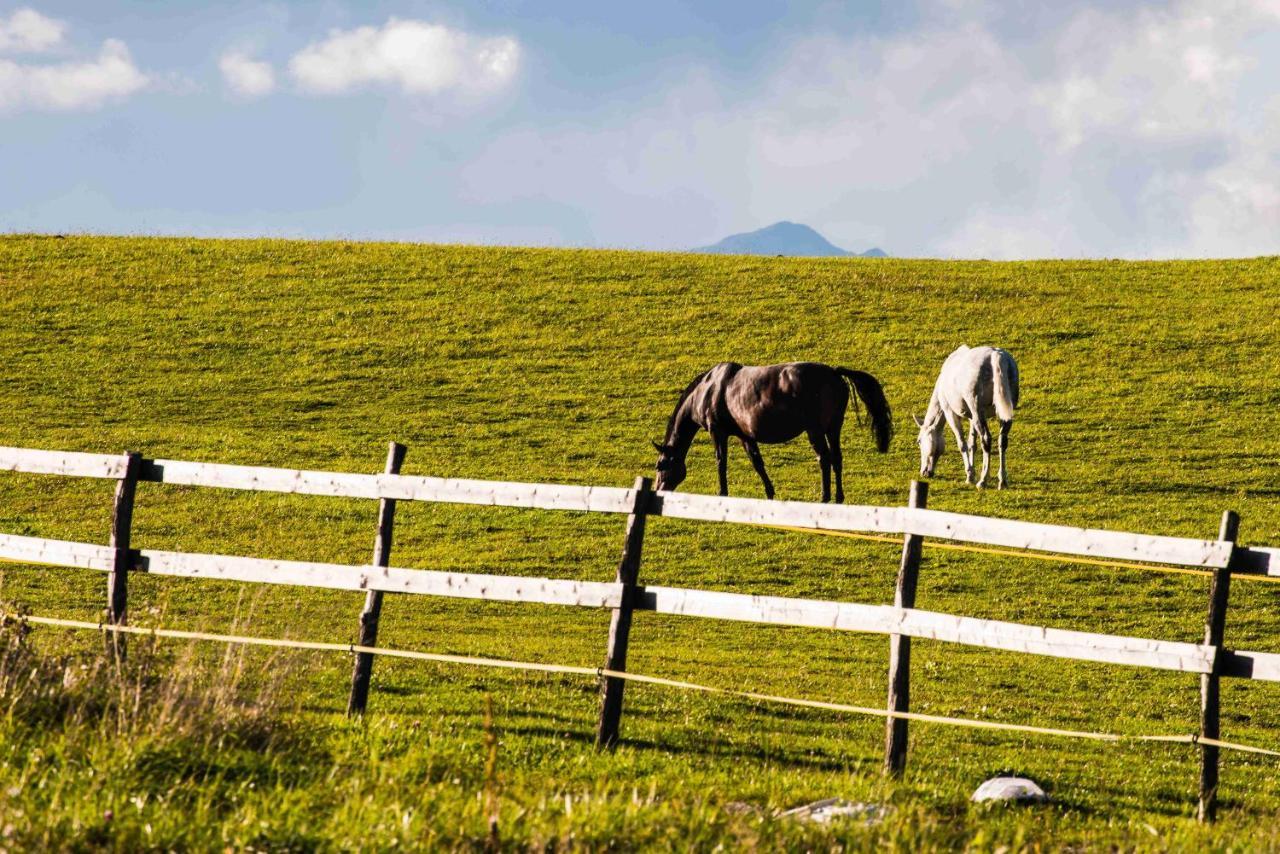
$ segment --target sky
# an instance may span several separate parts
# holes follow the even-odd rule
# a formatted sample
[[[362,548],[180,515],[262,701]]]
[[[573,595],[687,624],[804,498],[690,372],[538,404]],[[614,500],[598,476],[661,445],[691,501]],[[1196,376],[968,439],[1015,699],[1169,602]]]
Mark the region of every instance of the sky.
[[[807,224],[848,250],[879,246],[896,256],[961,258],[1234,257],[1280,254],[1280,0],[1140,2],[931,0],[884,2],[487,2],[209,2],[141,0],[0,1],[0,232],[269,236],[679,250],[786,219]]]

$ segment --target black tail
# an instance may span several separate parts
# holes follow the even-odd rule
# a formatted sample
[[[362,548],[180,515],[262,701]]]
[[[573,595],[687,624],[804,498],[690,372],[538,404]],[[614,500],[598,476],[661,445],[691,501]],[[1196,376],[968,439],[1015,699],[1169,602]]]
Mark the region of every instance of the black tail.
[[[836,367],[836,373],[848,380],[866,408],[870,417],[870,428],[877,450],[882,453],[887,452],[893,432],[893,423],[891,410],[880,383],[876,378],[865,372]]]

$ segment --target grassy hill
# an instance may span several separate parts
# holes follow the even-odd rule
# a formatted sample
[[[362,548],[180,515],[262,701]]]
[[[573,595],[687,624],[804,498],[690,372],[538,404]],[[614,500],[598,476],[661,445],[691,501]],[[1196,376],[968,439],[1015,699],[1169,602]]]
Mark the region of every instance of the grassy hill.
[[[889,455],[879,456],[852,421],[845,432],[845,489],[850,503],[901,504],[918,464],[909,414],[923,412],[938,365],[956,344],[998,343],[1019,357],[1024,396],[1010,444],[1011,491],[966,488],[952,447],[931,486],[930,507],[1143,532],[1213,537],[1224,508],[1241,512],[1243,542],[1280,544],[1280,261],[1010,263],[768,258],[375,244],[8,236],[0,240],[0,444],[336,470],[380,471],[388,439],[408,444],[405,473],[626,486],[653,466],[652,449],[680,389],[700,370],[725,358],[755,364],[807,358],[868,370],[883,380],[900,430]],[[275,687],[277,738],[203,737],[134,724],[106,732],[92,717],[0,722],[0,846],[318,848],[484,845],[487,791],[496,796],[505,846],[667,847],[872,845],[901,848],[1280,846],[1280,763],[1225,753],[1220,825],[1207,831],[1193,824],[1197,753],[1184,745],[1120,746],[913,724],[908,774],[898,785],[881,782],[882,720],[753,704],[632,684],[617,754],[595,755],[590,745],[597,696],[590,680],[379,660],[367,722],[343,719],[349,659],[333,654],[246,653],[237,680]],[[1197,678],[917,641],[912,661],[914,710],[1048,726],[1141,733],[1194,732],[1198,713]],[[1198,641],[1208,592],[1204,578],[925,550],[919,607],[1057,627]],[[629,662],[635,671],[748,690],[868,705],[885,701],[885,638],[639,615]],[[888,603],[899,553],[890,545],[661,519],[653,520],[641,580],[678,586]],[[369,560],[377,508],[373,503],[142,485],[134,546],[352,563]],[[481,508],[401,505],[395,565],[611,581],[622,543],[621,518]],[[593,666],[603,661],[607,612],[388,597],[381,640],[397,647]],[[142,577],[132,582],[131,613],[141,623],[346,642],[354,637],[360,595]],[[111,483],[0,475],[0,532],[107,541]],[[97,619],[105,601],[100,573],[7,565],[0,600],[38,614]],[[1225,682],[1223,737],[1276,747],[1280,687]],[[1280,587],[1237,582],[1226,642],[1280,652]],[[1056,803],[1034,811],[982,811],[965,800],[983,778],[1004,769],[1041,779]],[[770,812],[831,796],[892,803],[886,822],[814,828]],[[807,444],[763,449],[780,498],[816,499],[819,478]],[[188,683],[226,681],[222,649],[162,647]],[[41,654],[86,656],[101,640],[39,629],[31,637]],[[686,490],[714,492],[714,462],[706,439],[694,444]],[[761,494],[746,456],[731,448],[730,492]],[[498,765],[486,784],[485,696],[491,696]]]

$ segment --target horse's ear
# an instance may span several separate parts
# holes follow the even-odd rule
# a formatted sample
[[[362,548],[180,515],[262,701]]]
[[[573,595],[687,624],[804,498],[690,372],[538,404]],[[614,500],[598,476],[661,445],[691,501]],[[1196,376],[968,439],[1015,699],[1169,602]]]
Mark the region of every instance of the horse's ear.
[[[915,423],[917,427],[923,427],[923,423],[922,419],[914,414],[912,414],[912,418]]]
[[[662,454],[666,450],[665,446],[655,441],[650,441],[656,451]]]

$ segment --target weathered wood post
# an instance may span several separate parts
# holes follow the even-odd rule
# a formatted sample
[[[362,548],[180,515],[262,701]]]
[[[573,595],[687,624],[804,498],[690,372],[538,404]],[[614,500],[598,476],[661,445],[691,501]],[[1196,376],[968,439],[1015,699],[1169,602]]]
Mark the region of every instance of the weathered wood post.
[[[114,551],[112,562],[107,581],[107,622],[112,625],[125,625],[127,621],[128,599],[128,573],[132,562],[131,549],[131,530],[136,491],[142,461],[140,453],[125,452],[125,469],[116,487],[109,545]],[[122,633],[109,632],[106,640],[107,650],[123,658],[127,650],[126,638]]]
[[[1236,560],[1236,550],[1233,546],[1231,557],[1226,567],[1215,569],[1211,581],[1204,643],[1213,647],[1213,670],[1201,675],[1200,738],[1218,740],[1220,733],[1220,675],[1224,660],[1222,649],[1232,570]],[[1217,746],[1202,744],[1199,797],[1197,814],[1199,822],[1206,823],[1214,821],[1216,816],[1220,750]],[[1235,544],[1238,534],[1239,516],[1233,511],[1225,511],[1221,521],[1219,540]]]
[[[366,708],[374,659],[374,654],[366,652],[357,652],[355,657],[347,715],[363,714]],[[379,502],[378,528],[373,553],[373,565],[384,568],[390,565],[396,499],[381,498]],[[364,607],[360,616],[358,646],[373,647],[377,645],[378,627],[383,600],[383,590],[368,590]],[[398,474],[406,453],[406,447],[393,441],[389,445],[385,468],[386,474]]]
[[[638,476],[634,485],[634,503],[628,519],[622,556],[617,572],[616,581],[622,585],[621,601],[612,613],[605,669],[618,672],[625,671],[629,636],[638,588],[638,576],[641,560],[646,517],[653,494],[650,478]],[[622,711],[625,680],[615,677],[603,677],[601,684],[601,705],[596,738],[597,749],[612,749],[618,741],[620,718]]]
[[[887,708],[891,712],[908,712],[910,704],[910,637],[891,633],[890,642],[888,702]],[[922,536],[908,533],[904,537],[903,548],[894,601],[895,608],[914,608],[922,549]],[[892,777],[901,776],[906,764],[908,741],[908,720],[891,717],[886,719],[885,774]],[[909,501],[910,508],[925,508],[927,504],[928,482],[911,481]]]

